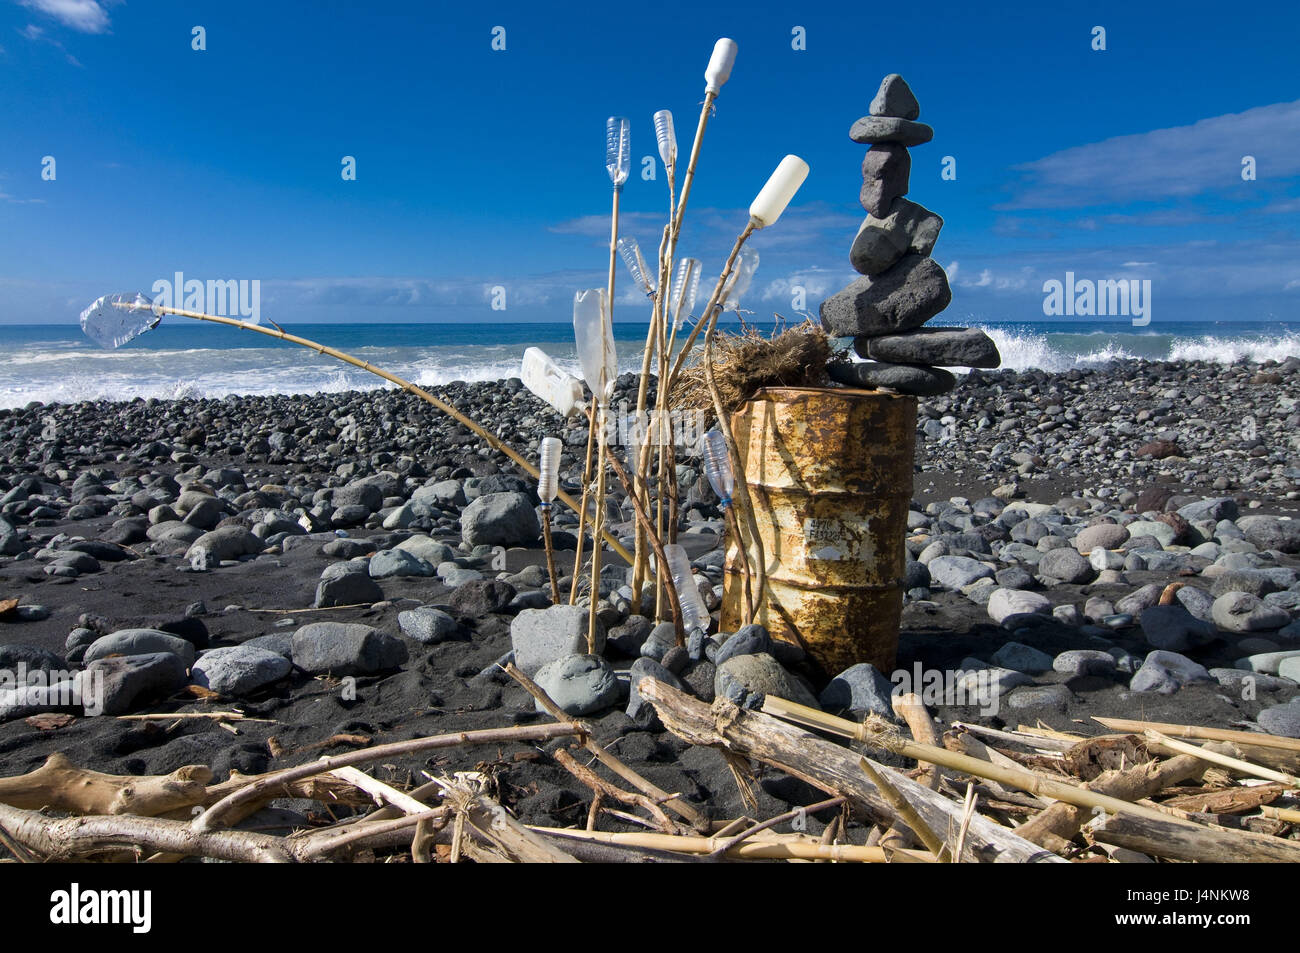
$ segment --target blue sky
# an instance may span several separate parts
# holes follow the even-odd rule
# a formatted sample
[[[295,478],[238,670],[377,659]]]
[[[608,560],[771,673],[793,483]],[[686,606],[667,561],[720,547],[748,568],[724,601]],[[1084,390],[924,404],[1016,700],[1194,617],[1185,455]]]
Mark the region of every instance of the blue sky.
[[[808,310],[853,278],[847,253],[863,213],[857,201],[863,148],[846,136],[887,72],[905,75],[936,138],[914,150],[910,197],[947,221],[934,253],[955,286],[949,316],[958,321],[1042,318],[1043,281],[1066,275],[1152,279],[1153,319],[1294,319],[1300,296],[1300,9],[1291,3],[1241,5],[1239,18],[1212,3],[1060,3],[871,5],[855,3],[480,4],[97,0],[0,0],[0,322],[69,322],[98,293],[147,288],[178,270],[201,279],[260,279],[263,315],[278,320],[569,320],[573,290],[604,284],[610,190],[603,157],[605,116],[623,114],[633,120],[633,174],[623,194],[624,226],[652,254],[667,204],[664,176],[642,181],[640,156],[655,155],[651,113],[673,109],[682,154],[688,151],[703,92],[703,70],[716,37],[733,36],[740,53],[709,128],[679,252],[702,258],[714,276],[764,179],[787,152],[805,157],[813,171],[784,218],[752,240],[762,259],[746,308],[792,315],[791,288],[807,288]],[[637,317],[636,296],[620,264],[619,317]],[[490,288],[507,288],[507,313],[490,310]],[[344,155],[357,158],[356,181],[340,177]],[[207,50],[191,49],[193,26],[205,27]],[[956,159],[956,180],[940,179],[943,157]],[[1256,180],[1242,180],[1242,157],[1255,157]],[[492,50],[493,27],[505,27],[506,50]],[[1105,27],[1106,50],[1092,50],[1094,26]],[[55,157],[55,180],[42,180],[43,157]],[[807,49],[792,49],[793,28],[804,27]]]

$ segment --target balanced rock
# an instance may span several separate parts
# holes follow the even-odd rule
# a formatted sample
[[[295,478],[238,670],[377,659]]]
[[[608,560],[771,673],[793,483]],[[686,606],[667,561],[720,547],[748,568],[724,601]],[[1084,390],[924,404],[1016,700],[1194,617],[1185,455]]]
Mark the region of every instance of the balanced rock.
[[[881,117],[895,117],[908,120],[918,119],[920,112],[919,103],[906,81],[898,73],[892,73],[883,78],[879,88],[869,107],[869,115]]]
[[[849,136],[854,142],[875,144],[880,143],[898,143],[904,146],[916,146],[930,141],[933,137],[933,128],[926,124],[893,117],[866,116],[859,119],[852,125]]]
[[[863,222],[850,250],[850,261],[855,270],[867,276],[877,276],[889,270],[908,252],[927,257],[934,247],[943,224],[941,217],[918,204],[899,196],[891,202],[883,215],[869,214]]]
[[[820,314],[823,325],[832,336],[878,336],[917,328],[946,308],[952,296],[945,271],[933,260],[913,253],[906,255],[894,266],[877,276],[860,278],[821,303]]]
[[[855,348],[861,356],[874,360],[897,363],[984,368],[997,368],[1000,364],[1000,354],[995,343],[986,333],[977,328],[932,327],[919,329],[903,334],[855,339]]]
[[[871,147],[864,158],[862,166],[863,185],[859,195],[862,207],[873,216],[884,217],[894,200],[908,193],[911,162],[907,148],[896,143],[880,143]]]
[[[945,393],[953,388],[956,382],[952,374],[944,369],[915,364],[901,364],[865,362],[849,364],[833,364],[828,366],[828,372],[833,380],[852,387],[871,388],[887,387],[901,393],[917,396],[932,396]]]

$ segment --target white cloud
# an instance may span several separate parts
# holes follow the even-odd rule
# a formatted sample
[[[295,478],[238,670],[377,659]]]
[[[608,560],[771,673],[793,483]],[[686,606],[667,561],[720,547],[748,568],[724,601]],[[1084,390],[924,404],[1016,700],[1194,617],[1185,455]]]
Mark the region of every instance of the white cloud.
[[[1064,150],[1013,168],[1022,176],[1014,197],[1002,207],[1008,209],[1076,207],[1147,200],[1159,200],[1241,187],[1242,157],[1255,156],[1259,180],[1289,178],[1300,174],[1300,151],[1294,147],[1300,135],[1300,100],[1252,108],[1246,111],[1203,119],[1194,124],[1117,137]]]
[[[65,26],[83,33],[99,34],[108,32],[110,25],[109,16],[103,5],[95,0],[20,0],[22,5],[45,14],[57,20]]]

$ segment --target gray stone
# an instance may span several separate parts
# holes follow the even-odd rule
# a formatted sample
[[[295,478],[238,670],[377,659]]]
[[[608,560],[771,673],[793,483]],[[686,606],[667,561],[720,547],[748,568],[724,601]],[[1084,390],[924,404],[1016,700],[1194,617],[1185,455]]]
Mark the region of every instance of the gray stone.
[[[931,258],[912,253],[904,256],[893,267],[873,277],[862,277],[822,302],[820,312],[823,325],[832,336],[885,335],[913,329],[920,326],[947,307],[951,300],[951,291],[945,271]]]
[[[1052,670],[1053,666],[1053,658],[1044,652],[1022,643],[1012,641],[1006,643],[991,656],[990,661],[1000,667],[1029,674],[1036,674]]]
[[[441,610],[428,606],[422,606],[417,608],[399,613],[398,622],[402,634],[418,642],[431,645],[440,643],[456,637],[460,632],[460,625],[453,617]]]
[[[292,633],[279,632],[252,638],[241,644],[247,647],[273,652],[287,659],[292,659]]]
[[[640,655],[658,661],[662,659],[672,647],[676,645],[676,632],[672,623],[664,622],[654,626],[640,647]],[[714,661],[718,661],[715,656]]]
[[[1238,527],[1248,540],[1263,550],[1275,550],[1290,554],[1300,554],[1300,520],[1290,519],[1268,516],[1247,516],[1236,521]]]
[[[940,556],[930,561],[928,568],[932,581],[950,590],[958,590],[980,579],[994,577],[994,570],[982,562],[966,556]]]
[[[399,638],[366,625],[334,622],[319,622],[305,625],[293,634],[293,663],[311,674],[331,674],[335,676],[354,676],[374,674],[395,670],[408,660],[408,651],[405,644]]]
[[[984,368],[997,368],[1001,361],[995,342],[979,328],[924,327],[902,334],[854,339],[859,355],[878,361],[914,364]]]
[[[1054,549],[1046,553],[1037,566],[1040,575],[1059,580],[1064,583],[1077,584],[1084,583],[1092,579],[1094,571],[1088,561],[1075,548],[1068,547]]]
[[[1115,658],[1106,651],[1095,649],[1081,649],[1062,652],[1054,659],[1052,667],[1055,672],[1076,676],[1094,675],[1105,676],[1113,674],[1117,667]]]
[[[1292,686],[1289,682],[1280,677],[1233,668],[1214,668],[1209,670],[1209,674],[1218,681],[1221,687],[1234,691],[1245,692],[1248,687],[1253,695],[1259,691],[1274,691]]]
[[[860,274],[871,277],[879,276],[890,269],[908,253],[927,257],[934,248],[943,225],[943,218],[918,204],[900,196],[892,201],[882,215],[869,214],[862,222],[850,250],[850,263]],[[869,187],[864,185],[864,195]]]
[[[1159,521],[1137,520],[1126,525],[1132,541],[1139,537],[1147,536],[1157,540],[1161,547],[1172,545],[1177,535],[1177,531],[1167,523]]]
[[[1282,663],[1293,658],[1300,658],[1300,650],[1289,650],[1263,653],[1248,656],[1237,660],[1235,667],[1239,669],[1265,674],[1280,674]]]
[[[1211,594],[1216,597],[1232,592],[1245,592],[1262,599],[1262,597],[1286,587],[1280,586],[1271,574],[1263,570],[1232,569],[1216,574],[1211,589]]]
[[[223,560],[234,560],[247,555],[254,555],[260,552],[264,544],[261,540],[242,526],[225,526],[205,533],[192,543],[186,551],[185,557],[195,568],[210,568]]]
[[[378,584],[366,574],[358,572],[349,572],[335,578],[322,580],[317,586],[314,603],[314,607],[321,608],[364,604],[368,605],[384,600],[384,593]]]
[[[447,602],[452,613],[463,618],[479,618],[492,613],[502,612],[507,609],[516,594],[514,587],[503,581],[495,579],[475,579],[457,586],[449,596]]]
[[[369,540],[349,538],[344,537],[331,540],[322,546],[322,552],[332,557],[343,559],[352,559],[364,556],[373,552],[375,548]]]
[[[1040,593],[1022,590],[999,588],[991,594],[987,608],[990,618],[1001,625],[1011,620],[1014,625],[1016,617],[1028,615],[1050,614],[1052,603]]]
[[[0,644],[0,671],[14,672],[19,666],[23,666],[28,672],[39,670],[47,672],[66,669],[66,662],[55,653],[37,646],[21,643]],[[88,643],[93,643],[96,638],[92,636]],[[88,644],[84,640],[79,644]],[[70,649],[73,645],[65,645]]]
[[[871,216],[884,217],[894,200],[908,193],[911,163],[909,151],[904,147],[894,143],[882,143],[873,146],[868,150],[862,165],[863,185],[860,192],[860,203]]]
[[[370,560],[368,570],[370,576],[375,579],[395,577],[429,577],[436,574],[436,566],[416,556],[408,551],[400,549],[379,550]]]
[[[856,720],[861,720],[871,713],[894,722],[898,720],[892,706],[893,684],[870,663],[858,663],[835,676],[821,692],[819,699],[824,710],[837,714],[847,712]]]
[[[689,692],[702,701],[711,704],[715,698],[715,690],[716,666],[710,661],[703,659],[691,662],[682,674],[681,679]]]
[[[356,506],[364,507],[370,513],[378,511],[383,505],[383,491],[373,483],[362,481],[357,481],[335,489],[332,496],[332,504],[339,509]]]
[[[620,696],[620,688],[614,671],[602,657],[589,655],[569,655],[548,663],[536,672],[534,680],[567,715],[584,716],[607,708],[617,703]],[[539,702],[535,702],[536,711],[545,711]]]
[[[176,654],[165,652],[99,659],[89,663],[84,671],[75,676],[84,700],[93,701],[97,685],[102,685],[102,695],[93,706],[87,704],[86,715],[119,715],[131,712],[136,705],[150,699],[166,696],[183,686],[188,680],[185,662]]]
[[[868,116],[858,119],[851,128],[849,135],[853,142],[874,144],[878,143],[895,142],[908,147],[924,144],[933,138],[933,129],[929,125],[899,118],[876,116]]]
[[[1143,609],[1138,618],[1145,640],[1151,648],[1179,652],[1209,643],[1218,635],[1215,626],[1197,618],[1180,605],[1157,605]]]
[[[804,685],[786,671],[770,654],[738,655],[718,666],[715,679],[715,694],[741,707],[757,709],[768,694],[816,708],[819,701]]]
[[[832,379],[848,386],[860,388],[889,388],[900,393],[916,396],[935,396],[951,391],[957,382],[951,373],[941,368],[906,364],[888,364],[876,362],[857,362],[849,364],[841,363],[828,365],[828,372]]]
[[[192,666],[192,678],[195,683],[225,696],[242,696],[284,678],[291,670],[291,663],[279,653],[245,645],[217,648],[205,652]]]
[[[1286,658],[1282,659],[1278,667],[1278,674],[1283,678],[1288,679],[1294,682],[1300,683],[1300,655],[1294,655]]]
[[[462,540],[469,546],[485,545],[522,546],[535,543],[541,532],[541,527],[529,496],[520,492],[487,493],[477,498],[462,510],[461,519]]]
[[[1118,614],[1137,616],[1145,609],[1158,604],[1159,599],[1164,589],[1162,584],[1154,583],[1142,587],[1129,595],[1115,602],[1114,606]]]
[[[1048,708],[1063,712],[1067,710],[1073,697],[1068,687],[1061,684],[1043,686],[1026,686],[1015,689],[1007,696],[1005,704],[1013,710]]]
[[[1291,738],[1300,738],[1300,701],[1294,699],[1289,703],[1270,707],[1261,711],[1257,718],[1260,727],[1271,734]]]
[[[1171,694],[1186,684],[1198,681],[1215,681],[1206,669],[1186,656],[1171,651],[1155,650],[1148,654],[1141,667],[1134,675],[1130,683],[1130,690],[1136,692],[1156,692],[1162,694]]]
[[[154,629],[133,628],[115,631],[96,640],[89,646],[84,657],[87,663],[112,655],[131,656],[166,652],[177,656],[187,669],[194,663],[196,654],[194,645],[185,639]]]
[[[718,651],[714,660],[716,665],[721,665],[730,658],[744,654],[758,654],[763,653],[772,654],[772,642],[765,627],[755,624],[744,626],[726,640]]]
[[[898,73],[892,73],[884,77],[878,90],[871,102],[868,112],[872,116],[895,117],[908,120],[916,120],[920,113],[919,103],[906,81]]]
[[[1084,528],[1075,537],[1073,541],[1075,547],[1081,552],[1089,552],[1096,549],[1114,550],[1118,548],[1126,542],[1130,537],[1129,531],[1124,527],[1113,523],[1099,523]]]
[[[646,616],[634,615],[628,617],[623,623],[609,630],[607,638],[608,646],[622,656],[635,658],[641,654],[641,648],[649,636],[654,624]],[[702,647],[698,657],[702,657]]]
[[[524,674],[531,676],[545,665],[558,659],[588,652],[588,611],[585,607],[563,604],[543,609],[522,610],[511,622],[511,642],[515,657],[515,663]],[[606,634],[604,625],[597,619],[595,653],[604,651]]]
[[[412,495],[412,501],[433,503],[442,506],[465,506],[466,498],[461,481],[448,479],[430,485],[417,488]]]
[[[676,689],[685,691],[685,687],[678,677],[664,666],[650,658],[644,657],[637,659],[629,669],[629,695],[626,714],[639,725],[647,727],[658,724],[653,706],[639,693],[638,684],[644,677],[651,677]]]
[[[327,565],[321,574],[321,581],[330,581],[351,574],[369,575],[369,559],[359,557]]]
[[[1176,591],[1175,598],[1190,614],[1203,621],[1212,622],[1212,610],[1214,598],[1204,590],[1194,586],[1185,586]]]
[[[434,540],[426,535],[415,535],[397,544],[395,548],[409,553],[437,567],[442,563],[454,558],[455,552],[450,546]]]
[[[1202,500],[1185,505],[1176,510],[1178,514],[1190,522],[1205,520],[1235,520],[1238,514],[1238,507],[1236,501],[1230,497],[1222,497]]]
[[[1212,610],[1212,618],[1217,625],[1226,631],[1238,633],[1275,630],[1284,626],[1291,620],[1286,610],[1264,603],[1256,596],[1243,592],[1229,592],[1215,599]]]

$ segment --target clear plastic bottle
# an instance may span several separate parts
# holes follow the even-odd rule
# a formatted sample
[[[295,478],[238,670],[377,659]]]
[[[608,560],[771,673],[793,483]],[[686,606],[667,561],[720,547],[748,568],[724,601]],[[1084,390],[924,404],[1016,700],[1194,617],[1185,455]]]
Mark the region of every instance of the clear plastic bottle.
[[[621,236],[618,241],[618,250],[635,282],[644,289],[647,296],[654,294],[656,281],[649,273],[637,240],[631,236]]]
[[[701,277],[701,262],[693,258],[685,258],[679,262],[675,281],[672,288],[670,304],[672,310],[673,330],[678,329],[684,319],[690,316],[697,298]]]
[[[723,434],[715,429],[709,431],[704,435],[701,448],[704,459],[706,474],[711,486],[720,499],[723,509],[731,504],[735,484],[730,455]]]
[[[546,437],[541,440],[539,450],[539,465],[538,496],[543,507],[549,507],[556,497],[558,490],[558,472],[562,450],[562,443],[558,438]]]
[[[677,145],[672,112],[666,109],[655,112],[653,118],[659,153],[666,170],[671,174],[675,167],[677,156]]]
[[[576,292],[574,302],[574,326],[577,349],[584,377],[599,405],[606,406],[617,375],[617,361],[612,329],[608,314],[606,289],[599,288]]]
[[[630,168],[630,121],[624,117],[609,117],[607,121],[606,138],[607,155],[606,160],[607,171],[616,189],[620,189],[627,180]]]
[[[760,260],[758,251],[746,246],[740,253],[722,295],[722,310],[739,310],[742,298],[749,289]]]
[[[688,632],[695,630],[707,631],[710,619],[702,598],[694,581],[689,559],[683,547],[679,544],[665,544],[664,549],[665,556],[669,564],[668,568],[681,605],[684,629]]]
[[[162,311],[155,307],[151,299],[141,292],[103,295],[80,313],[80,325],[84,333],[103,347],[111,349],[119,347],[156,326],[161,321]]]

